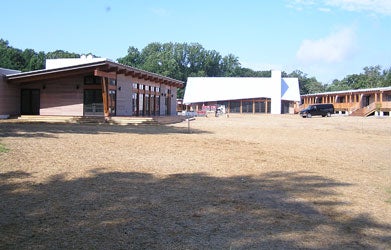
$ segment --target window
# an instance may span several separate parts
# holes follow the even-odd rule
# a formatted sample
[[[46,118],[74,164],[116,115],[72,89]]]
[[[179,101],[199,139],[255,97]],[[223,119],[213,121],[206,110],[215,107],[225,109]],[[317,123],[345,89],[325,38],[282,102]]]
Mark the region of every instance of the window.
[[[265,113],[265,105],[264,101],[259,101],[255,102],[255,113]]]
[[[117,84],[117,83],[116,79],[108,79],[109,83],[109,85],[114,86],[118,85]]]
[[[138,95],[137,93],[133,93],[132,96],[132,101],[133,115],[137,116],[138,114]]]
[[[145,94],[145,113],[146,115],[150,115],[150,101],[149,94]]]
[[[84,79],[84,84],[87,85],[97,85],[101,84],[102,80],[101,81],[101,77],[90,75],[89,76],[85,76]]]
[[[116,91],[114,90],[109,90],[109,113],[113,115],[117,114],[116,113]]]
[[[138,115],[142,115],[140,116],[144,115],[144,96],[141,92],[139,95],[138,93]]]
[[[240,113],[240,101],[231,101],[230,104],[230,112],[233,113]]]
[[[242,104],[242,112],[245,113],[252,113],[253,111],[253,101],[246,100],[248,101],[243,101]]]

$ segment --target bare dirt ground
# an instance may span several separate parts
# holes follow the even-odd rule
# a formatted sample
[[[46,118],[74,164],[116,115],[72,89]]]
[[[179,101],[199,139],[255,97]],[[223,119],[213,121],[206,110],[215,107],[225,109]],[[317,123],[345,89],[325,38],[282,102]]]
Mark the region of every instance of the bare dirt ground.
[[[191,134],[187,133],[187,122],[166,126],[127,126],[17,123],[9,121],[0,121],[0,143],[8,149],[0,153],[0,249],[56,249],[60,248],[117,249],[251,249],[274,248],[305,249],[391,249],[391,118],[368,118],[340,117],[303,119],[297,116],[248,116],[199,118],[191,122]]]

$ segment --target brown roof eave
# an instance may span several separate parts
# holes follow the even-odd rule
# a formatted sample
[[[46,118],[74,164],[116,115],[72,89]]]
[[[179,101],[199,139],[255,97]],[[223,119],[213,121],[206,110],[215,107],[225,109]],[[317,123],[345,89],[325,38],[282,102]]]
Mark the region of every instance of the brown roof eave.
[[[8,83],[18,83],[31,82],[52,79],[59,78],[67,76],[71,76],[83,74],[92,72],[95,69],[104,66],[106,62],[99,62],[101,63],[96,63],[80,65],[60,68],[50,69],[39,70],[7,75],[6,79]]]
[[[165,84],[176,87],[180,88],[184,87],[184,82],[179,80],[164,76],[154,73],[143,70],[126,65],[113,62],[110,61],[111,67],[118,67],[117,71],[126,70],[127,74],[133,75],[137,75],[137,77],[142,78],[144,76],[148,78],[148,77],[153,81],[157,82],[161,82],[165,81]]]
[[[72,66],[60,68],[39,70],[35,71],[25,72],[7,75],[5,77],[8,83],[21,83],[38,81],[76,75],[92,73],[96,69],[109,72],[123,73],[127,74],[138,77],[144,77],[152,80],[158,82],[164,82],[168,85],[180,88],[184,86],[184,82],[147,71],[138,69],[133,67],[121,64],[106,60],[106,61],[92,63]]]

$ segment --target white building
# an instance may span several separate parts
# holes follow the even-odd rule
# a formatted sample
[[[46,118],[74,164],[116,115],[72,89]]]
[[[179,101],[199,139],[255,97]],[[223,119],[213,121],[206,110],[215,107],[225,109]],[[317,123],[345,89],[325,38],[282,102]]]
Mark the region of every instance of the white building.
[[[202,107],[216,105],[224,105],[230,113],[269,113],[273,114],[294,113],[294,108],[300,100],[299,83],[297,78],[281,78],[281,71],[272,70],[271,77],[189,77],[187,83],[183,103],[190,106],[193,110],[197,111],[202,109]]]

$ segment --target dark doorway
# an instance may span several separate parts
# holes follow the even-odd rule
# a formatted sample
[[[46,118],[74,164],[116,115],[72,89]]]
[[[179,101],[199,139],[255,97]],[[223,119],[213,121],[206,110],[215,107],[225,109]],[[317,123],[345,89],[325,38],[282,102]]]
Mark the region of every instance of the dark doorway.
[[[22,89],[21,92],[21,114],[24,115],[39,115],[40,111],[40,90],[38,89]]]
[[[370,104],[370,96],[365,96],[365,100],[364,98],[365,101],[364,106],[369,106]]]
[[[92,89],[88,90],[84,90],[84,115],[87,116],[103,116],[104,114],[103,109],[103,105],[102,90],[98,89]]]

